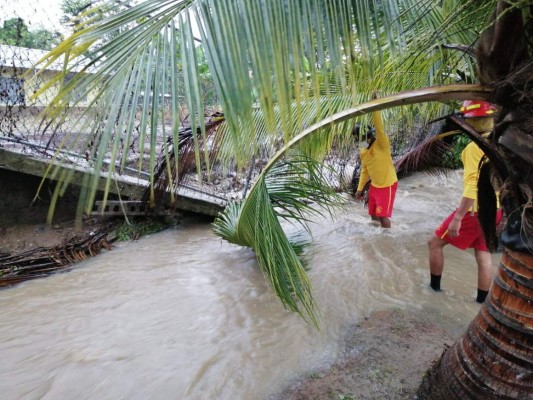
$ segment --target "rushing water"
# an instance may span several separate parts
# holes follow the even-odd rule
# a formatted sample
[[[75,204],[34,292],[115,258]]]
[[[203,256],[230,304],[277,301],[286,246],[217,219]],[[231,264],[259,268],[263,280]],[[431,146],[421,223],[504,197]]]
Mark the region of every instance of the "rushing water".
[[[72,271],[28,282],[0,292],[0,398],[5,399],[265,399],[280,390],[298,374],[332,361],[337,354],[346,327],[374,311],[393,307],[443,313],[463,324],[472,319],[480,307],[474,300],[477,276],[473,253],[445,248],[446,262],[443,280],[444,293],[436,294],[428,288],[427,239],[433,230],[458,202],[461,194],[460,176],[453,175],[446,179],[417,174],[400,181],[391,232],[371,224],[361,204],[347,201],[346,209],[333,221],[325,218],[311,225],[313,241],[305,254],[311,268],[309,273],[320,310],[321,330],[317,331],[291,312],[285,311],[264,281],[251,251],[228,243],[213,235],[209,223],[188,223],[179,229],[156,234],[132,243],[121,244],[112,251],[81,263]]]

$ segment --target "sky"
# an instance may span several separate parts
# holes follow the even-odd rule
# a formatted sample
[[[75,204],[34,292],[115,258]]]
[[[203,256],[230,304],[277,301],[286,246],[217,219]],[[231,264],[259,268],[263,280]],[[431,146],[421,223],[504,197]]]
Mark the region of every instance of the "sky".
[[[39,28],[44,28],[50,31],[57,31],[67,36],[72,33],[68,27],[62,25],[60,21],[62,15],[61,6],[64,0],[0,0],[0,28],[5,20],[17,17],[23,18],[30,31]],[[196,37],[201,37],[193,17],[193,32]]]
[[[0,25],[7,19],[18,17],[22,18],[30,28],[32,30],[39,27],[43,27],[48,30],[66,33],[67,29],[61,25],[60,20],[62,13],[61,8],[62,0],[0,0]]]

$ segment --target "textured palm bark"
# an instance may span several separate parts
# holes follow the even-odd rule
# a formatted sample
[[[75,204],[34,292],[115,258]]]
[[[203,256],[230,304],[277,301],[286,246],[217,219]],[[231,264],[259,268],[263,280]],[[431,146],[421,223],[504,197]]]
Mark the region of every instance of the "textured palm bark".
[[[531,38],[533,34],[532,21],[523,21],[524,15],[533,16],[533,5],[513,9],[511,3],[499,0],[496,5],[494,24],[482,34],[476,49],[479,79],[483,85],[492,85],[494,89],[492,101],[501,106],[491,146],[490,164],[495,167],[500,193],[500,202],[508,219],[500,239],[505,247],[504,253],[487,299],[465,334],[443,353],[442,357],[425,376],[418,392],[417,399],[448,400],[533,399],[533,174],[532,158],[528,149],[533,148],[533,70]],[[486,206],[480,202],[479,216],[488,242],[493,242],[495,235],[484,221],[494,220],[494,214],[481,212]],[[479,186],[484,186],[480,179]]]
[[[418,399],[438,400],[463,399],[487,400],[496,399],[533,399],[533,256],[524,253],[514,252],[506,248],[504,252],[489,296],[476,317],[471,323],[466,333],[451,347],[446,349],[442,357],[425,376],[417,395]]]

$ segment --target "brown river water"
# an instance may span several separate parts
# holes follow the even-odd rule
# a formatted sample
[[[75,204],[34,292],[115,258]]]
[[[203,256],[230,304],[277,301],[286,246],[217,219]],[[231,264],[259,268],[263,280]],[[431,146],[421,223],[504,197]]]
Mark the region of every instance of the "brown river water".
[[[213,234],[209,223],[188,222],[182,227],[149,236],[134,242],[120,244],[112,251],[81,263],[72,271],[28,282],[0,292],[0,398],[5,400],[34,399],[68,400],[73,399],[267,399],[281,390],[294,378],[335,359],[347,328],[374,311],[396,308],[443,314],[463,324],[471,320],[480,308],[474,301],[477,275],[473,253],[447,247],[442,295],[433,293],[429,287],[427,239],[447,214],[454,209],[461,195],[461,175],[453,173],[446,178],[417,174],[400,181],[390,232],[371,224],[362,204],[347,200],[345,209],[333,220],[324,217],[311,224],[313,243],[304,251],[310,267],[309,273],[320,312],[321,330],[316,330],[293,313],[284,310],[263,279],[251,250],[227,243]],[[289,234],[298,234],[299,228],[286,225]],[[494,254],[493,261],[497,264],[500,255]]]

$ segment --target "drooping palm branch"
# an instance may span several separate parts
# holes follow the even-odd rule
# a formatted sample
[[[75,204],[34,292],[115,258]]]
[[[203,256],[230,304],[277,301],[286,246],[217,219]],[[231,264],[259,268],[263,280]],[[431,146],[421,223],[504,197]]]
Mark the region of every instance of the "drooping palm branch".
[[[331,213],[341,204],[340,196],[328,185],[324,167],[321,163],[304,156],[298,155],[286,162],[282,162],[262,173],[247,196],[246,200],[230,203],[225,210],[214,222],[214,232],[218,235],[232,243],[252,248],[257,256],[259,267],[285,307],[300,314],[305,319],[317,325],[315,304],[311,294],[311,284],[293,243],[286,237],[279,218],[305,225],[313,214],[321,214],[319,206]]]
[[[398,177],[417,171],[425,171],[431,174],[437,175],[446,173],[448,169],[444,164],[444,157],[450,149],[450,145],[442,139],[462,133],[459,129],[450,131],[430,136],[409,150],[403,153],[401,157],[394,161],[394,164]]]
[[[415,102],[442,101],[449,99],[487,99],[490,95],[491,89],[477,85],[452,85],[447,87],[428,88],[402,93],[368,102],[347,110],[335,114],[311,126],[291,140],[273,156],[260,175],[252,188],[248,197],[242,201],[230,204],[215,222],[215,233],[232,243],[252,248],[256,253],[260,267],[276,293],[286,307],[301,314],[306,319],[316,323],[315,306],[312,296],[310,283],[300,260],[295,253],[278,220],[280,217],[304,223],[308,220],[302,210],[309,211],[313,209],[303,200],[310,199],[318,210],[320,207],[328,209],[335,205],[335,193],[325,185],[315,163],[305,159],[307,169],[300,170],[301,159],[287,160],[281,163],[301,143],[310,137],[343,121],[375,111]],[[297,179],[289,173],[290,185],[283,179],[277,180],[279,168],[278,164],[292,172],[295,165],[300,172]],[[284,196],[279,196],[280,189]]]

